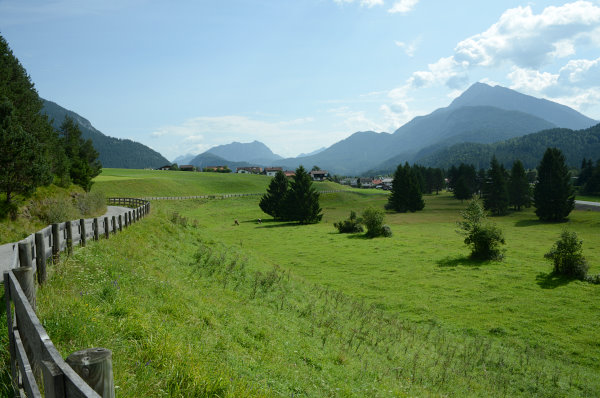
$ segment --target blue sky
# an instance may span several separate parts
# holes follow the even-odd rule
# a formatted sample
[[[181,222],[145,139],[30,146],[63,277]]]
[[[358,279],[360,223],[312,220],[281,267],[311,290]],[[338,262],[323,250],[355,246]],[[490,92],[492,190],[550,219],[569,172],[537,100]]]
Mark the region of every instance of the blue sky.
[[[293,156],[335,143],[355,132],[367,130],[391,132],[414,117],[441,108],[476,81],[500,85],[568,105],[600,121],[600,0],[578,1],[525,1],[339,0],[225,0],[214,1],[78,0],[0,0],[0,32],[27,70],[40,95],[82,115],[104,134],[141,141],[171,159],[186,153],[200,153],[214,145],[260,140],[281,156]]]

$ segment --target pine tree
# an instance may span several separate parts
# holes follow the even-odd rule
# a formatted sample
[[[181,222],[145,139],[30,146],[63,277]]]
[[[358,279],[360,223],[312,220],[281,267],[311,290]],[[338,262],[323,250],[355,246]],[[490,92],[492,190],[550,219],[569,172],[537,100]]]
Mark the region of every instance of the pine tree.
[[[85,191],[89,192],[93,183],[92,179],[100,173],[101,169],[101,165],[98,160],[98,153],[94,148],[91,140],[83,140],[81,137],[81,132],[78,126],[73,119],[67,116],[60,127],[60,139],[66,155],[69,160],[69,174],[72,182],[82,187]]]
[[[508,208],[509,198],[507,184],[505,176],[505,170],[503,166],[499,164],[499,163],[494,155],[490,163],[490,171],[487,173],[488,177],[484,187],[484,205],[486,209],[491,211],[494,215],[502,215],[506,213]]]
[[[596,195],[600,194],[600,160],[599,158],[595,166],[591,171],[589,179],[587,180],[583,190],[584,193],[592,195]],[[591,164],[591,159],[590,162]]]
[[[0,192],[5,193],[5,202],[8,210],[14,216],[15,209],[12,203],[14,194],[31,194],[39,186],[49,184],[51,179],[49,168],[43,156],[42,147],[33,135],[26,132],[18,122],[15,116],[15,110],[11,102],[4,95],[0,100]]]
[[[312,185],[312,180],[310,176],[302,166],[296,169],[294,177],[290,184],[290,188],[286,195],[284,211],[284,218],[291,221],[297,221],[302,224],[316,223],[320,221],[322,217],[321,210],[319,203],[319,194]]]
[[[531,190],[523,164],[520,160],[516,160],[513,164],[508,185],[509,193],[509,202],[517,211],[521,210],[521,207],[529,207],[531,200]]]
[[[392,191],[387,203],[386,208],[394,210],[398,212],[405,212],[409,211],[413,212],[424,209],[424,203],[421,192],[419,181],[416,174],[411,168],[407,162],[404,166],[400,165],[397,167],[392,184]]]
[[[536,208],[536,214],[541,220],[550,221],[558,221],[566,219],[574,207],[574,191],[570,179],[570,174],[565,161],[565,157],[559,149],[555,148],[548,148],[545,153],[538,167],[538,182],[535,187],[534,192],[534,204]]]
[[[267,189],[267,193],[261,198],[259,205],[262,211],[270,215],[275,219],[281,219],[284,215],[283,207],[286,194],[288,190],[288,179],[282,171],[278,171],[270,183]]]

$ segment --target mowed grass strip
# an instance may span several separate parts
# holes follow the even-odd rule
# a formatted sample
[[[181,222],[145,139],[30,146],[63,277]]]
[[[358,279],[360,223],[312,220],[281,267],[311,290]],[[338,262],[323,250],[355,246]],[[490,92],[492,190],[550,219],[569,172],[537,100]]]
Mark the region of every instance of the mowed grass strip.
[[[305,226],[269,221],[258,207],[258,198],[154,203],[151,216],[107,241],[95,242],[52,269],[49,284],[39,290],[40,315],[50,335],[64,355],[81,348],[99,346],[112,349],[119,396],[508,396],[594,396],[600,394],[598,375],[598,304],[599,286],[549,277],[550,265],[541,258],[565,227],[576,230],[584,240],[584,250],[592,266],[591,272],[598,272],[598,219],[589,212],[575,212],[567,224],[539,224],[529,211],[496,219],[507,235],[506,261],[498,263],[473,263],[455,230],[459,211],[465,205],[445,195],[427,197],[426,212],[386,216],[395,235],[391,238],[364,239],[361,235],[339,235],[331,223],[369,205],[383,205],[385,198],[361,193],[322,194],[323,223]]]

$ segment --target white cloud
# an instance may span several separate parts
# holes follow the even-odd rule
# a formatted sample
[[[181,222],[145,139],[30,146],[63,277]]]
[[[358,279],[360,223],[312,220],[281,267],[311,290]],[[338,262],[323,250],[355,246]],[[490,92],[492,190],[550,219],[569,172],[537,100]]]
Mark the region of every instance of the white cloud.
[[[454,89],[462,87],[468,79],[465,72],[465,65],[456,61],[454,57],[450,56],[451,57],[441,58],[436,62],[428,65],[428,69],[424,71],[420,71],[414,72],[407,82],[413,88],[425,87],[434,84],[444,84]]]
[[[580,59],[574,60],[570,60],[565,66],[560,69],[558,80],[561,83],[579,86],[600,86],[600,58],[593,60]]]
[[[537,70],[513,67],[513,71],[508,74],[508,78],[514,83],[509,87],[516,90],[520,90],[528,92],[541,92],[556,84],[559,76],[548,72],[541,72]]]
[[[363,6],[370,8],[377,5],[383,5],[385,1],[381,0],[358,0],[358,1],[362,7]],[[353,3],[356,1],[354,0],[334,0],[335,3],[342,5],[346,3]]]
[[[400,13],[404,14],[410,12],[419,2],[419,0],[398,0],[400,1],[396,1],[388,11],[390,13]]]
[[[375,122],[367,117],[365,111],[358,111],[352,110],[347,106],[341,106],[343,107],[333,108],[328,110],[328,113],[333,114],[336,118],[341,119],[337,125],[347,131],[383,131],[384,127],[379,123]]]
[[[399,47],[404,51],[406,55],[410,57],[414,57],[415,54],[418,46],[420,43],[421,39],[420,37],[408,43],[400,41],[395,41],[395,45]]]
[[[574,54],[578,44],[587,43],[598,34],[598,29],[600,25],[600,7],[588,1],[576,1],[559,7],[551,6],[546,8],[539,14],[534,14],[530,6],[513,8],[505,11],[497,22],[484,32],[470,37],[458,43],[455,49],[455,57],[457,61],[466,61],[471,66],[495,66],[507,62],[522,68],[534,69],[546,64],[558,57],[564,57]]]

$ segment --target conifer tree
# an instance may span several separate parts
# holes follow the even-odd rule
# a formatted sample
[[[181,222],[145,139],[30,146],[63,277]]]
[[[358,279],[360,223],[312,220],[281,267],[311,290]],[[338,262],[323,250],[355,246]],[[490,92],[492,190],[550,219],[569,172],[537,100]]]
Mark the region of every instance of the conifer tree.
[[[288,179],[282,171],[278,171],[271,181],[267,189],[267,193],[261,198],[259,205],[262,211],[270,215],[275,219],[281,219],[284,215],[284,209],[283,209],[285,197],[288,190]]]
[[[17,121],[13,105],[4,95],[0,100],[0,192],[5,193],[5,202],[8,210],[14,216],[13,196],[15,193],[27,195],[32,193],[36,187],[51,183],[51,177],[48,166],[43,155],[42,147],[32,134],[27,133]]]
[[[311,177],[302,166],[296,169],[293,179],[290,184],[290,188],[286,195],[284,211],[284,218],[291,221],[297,221],[302,224],[316,223],[320,221],[322,217],[321,209],[319,203],[319,194],[313,186]]]
[[[98,153],[94,148],[91,140],[85,140],[81,138],[81,132],[79,127],[71,117],[67,116],[60,127],[60,139],[66,155],[69,160],[69,174],[72,182],[80,186],[87,192],[91,189],[92,179],[100,173],[101,169],[101,165],[98,159]]]
[[[509,202],[517,211],[521,210],[521,207],[529,207],[531,200],[531,191],[527,176],[523,165],[520,160],[516,160],[513,164],[508,185],[509,193]]]
[[[566,219],[574,207],[574,191],[570,179],[570,174],[565,161],[565,157],[559,149],[555,148],[548,148],[545,153],[538,167],[538,182],[535,187],[534,192],[534,204],[536,208],[536,214],[541,220],[550,221],[558,221]]]
[[[424,209],[424,200],[423,202],[419,181],[415,173],[411,168],[407,162],[404,166],[398,165],[392,184],[392,191],[387,203],[386,208],[394,210],[398,212],[405,212],[409,211],[413,212]]]
[[[490,169],[487,175],[487,180],[484,186],[484,205],[486,209],[491,211],[494,215],[502,215],[506,213],[508,208],[509,200],[507,184],[504,167],[502,165],[501,166],[494,155],[490,163]]]

